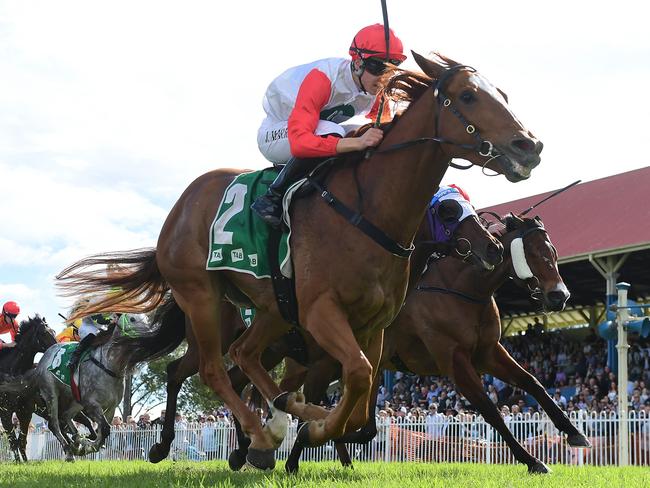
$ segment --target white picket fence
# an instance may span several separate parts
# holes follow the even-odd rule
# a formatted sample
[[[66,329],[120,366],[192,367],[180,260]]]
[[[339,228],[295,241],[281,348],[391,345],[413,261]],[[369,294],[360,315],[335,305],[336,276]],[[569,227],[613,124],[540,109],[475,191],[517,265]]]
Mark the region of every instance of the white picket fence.
[[[423,419],[382,419],[378,423],[378,436],[366,446],[348,445],[353,460],[396,462],[463,462],[474,463],[517,464],[507,447],[495,430],[480,417],[462,414],[455,417],[436,416]],[[601,415],[580,413],[571,417],[572,423],[588,436],[593,445],[592,449],[571,448],[545,415],[520,415],[505,420],[513,434],[530,453],[545,462],[579,465],[618,465],[618,420],[615,414]],[[236,444],[235,430],[232,425],[216,423],[212,424],[191,424],[186,428],[177,430],[170,457],[176,460],[193,460],[226,459]],[[96,460],[113,460],[146,459],[149,449],[160,437],[160,429],[113,429],[110,437],[100,452],[86,456]],[[629,464],[650,466],[650,416],[631,412],[628,421],[628,440]],[[63,459],[63,453],[59,443],[48,430],[31,432],[28,437],[28,455],[29,459],[48,460]],[[337,460],[333,443],[328,443],[318,448],[306,450],[301,459],[311,461]],[[295,423],[290,423],[288,434],[277,454],[278,459],[286,459],[295,438],[297,427]],[[6,437],[2,437],[0,448],[0,460],[13,460]]]

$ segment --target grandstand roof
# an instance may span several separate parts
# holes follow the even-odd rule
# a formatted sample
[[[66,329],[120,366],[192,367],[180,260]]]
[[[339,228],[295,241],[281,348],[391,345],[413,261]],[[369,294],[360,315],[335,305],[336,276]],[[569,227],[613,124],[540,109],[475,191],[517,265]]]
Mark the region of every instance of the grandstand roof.
[[[560,271],[572,295],[566,312],[547,317],[548,325],[563,326],[589,322],[588,310],[595,313],[605,300],[606,282],[590,261],[596,258],[617,259],[624,255],[628,255],[619,271],[619,281],[631,282],[630,298],[642,299],[650,296],[650,205],[648,193],[650,186],[650,167],[639,169],[583,183],[547,201],[530,213],[541,217],[559,254]],[[525,293],[511,283],[500,289],[497,299],[506,326],[510,322],[514,330],[524,328],[536,311]],[[552,193],[551,191],[529,197],[485,208],[502,215],[509,212],[520,213]]]

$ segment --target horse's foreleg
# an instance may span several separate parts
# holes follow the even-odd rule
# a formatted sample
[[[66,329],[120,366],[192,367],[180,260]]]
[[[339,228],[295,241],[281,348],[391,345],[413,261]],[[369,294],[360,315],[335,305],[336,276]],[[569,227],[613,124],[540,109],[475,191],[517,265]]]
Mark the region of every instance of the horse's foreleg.
[[[532,473],[546,473],[550,471],[544,463],[530,454],[517,440],[509,430],[494,404],[489,398],[483,387],[481,379],[471,362],[468,352],[456,346],[452,353],[451,362],[446,364],[451,364],[451,376],[461,394],[467,398],[489,424],[495,428],[507,444],[516,459],[520,462],[528,466],[528,471]]]
[[[93,452],[98,452],[105,441],[110,435],[111,428],[110,425],[106,419],[103,408],[99,405],[95,403],[84,405],[84,411],[92,421],[98,424],[97,440],[96,439],[88,444],[88,448]]]
[[[258,312],[252,324],[229,348],[229,355],[242,371],[258,389],[267,400],[273,400],[282,392],[262,365],[261,358],[263,351],[273,342],[277,340],[287,332],[288,328],[280,319],[272,317],[268,314],[262,314]]]
[[[224,368],[221,348],[220,309],[222,305],[222,297],[221,286],[214,278],[207,283],[203,282],[194,286],[187,286],[182,289],[174,288],[174,295],[179,305],[189,317],[199,353],[199,369],[202,381],[207,385],[223,400],[240,422],[243,430],[252,440],[247,459],[253,466],[263,469],[273,468],[275,464],[274,451],[274,446],[270,436],[265,435],[259,420],[247,407],[233,389],[227,374]]]
[[[153,463],[157,463],[168,456],[173,441],[175,437],[174,423],[177,407],[177,401],[179,392],[185,380],[189,377],[198,372],[199,364],[198,355],[198,351],[190,344],[184,356],[169,363],[166,369],[167,373],[167,394],[165,414],[160,441],[151,447],[149,453],[149,460]]]
[[[358,344],[346,316],[333,299],[324,295],[314,302],[306,316],[305,326],[317,342],[328,354],[341,363],[344,387],[341,399],[337,406],[329,413],[325,419],[309,422],[300,429],[297,441],[307,446],[320,446],[328,440],[339,437],[344,433],[347,422],[359,399],[367,396],[371,386],[373,375],[373,368]]]
[[[28,400],[25,403],[18,413],[18,411],[16,412],[19,422],[20,427],[20,431],[18,439],[18,445],[20,453],[24,462],[27,462],[28,460],[26,452],[27,440],[27,436],[29,431],[29,427],[33,411],[33,407],[30,408]]]
[[[512,385],[520,388],[532,395],[546,412],[557,429],[567,434],[567,441],[571,447],[591,447],[591,443],[583,433],[579,432],[566,415],[555,403],[544,388],[535,377],[521,367],[500,344],[496,344],[495,348],[483,368],[485,372],[495,376]]]

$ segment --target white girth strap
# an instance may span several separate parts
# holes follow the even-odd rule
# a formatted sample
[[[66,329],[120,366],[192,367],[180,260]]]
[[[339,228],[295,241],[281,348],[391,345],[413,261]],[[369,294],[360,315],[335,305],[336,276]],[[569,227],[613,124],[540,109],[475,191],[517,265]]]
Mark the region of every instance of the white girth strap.
[[[513,265],[515,272],[518,278],[524,280],[531,278],[534,276],[526,260],[523,241],[522,238],[516,238],[511,243],[511,248],[510,248]]]

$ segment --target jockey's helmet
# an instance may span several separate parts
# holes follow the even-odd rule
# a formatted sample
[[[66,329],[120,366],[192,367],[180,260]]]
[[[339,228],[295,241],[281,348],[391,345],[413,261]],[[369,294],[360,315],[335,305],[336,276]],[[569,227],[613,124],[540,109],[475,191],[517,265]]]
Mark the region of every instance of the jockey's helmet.
[[[16,302],[14,301],[8,301],[3,305],[2,312],[4,315],[8,315],[11,318],[15,318],[20,312],[20,308]]]
[[[353,60],[359,59],[378,58],[382,60],[388,59],[391,64],[398,65],[407,58],[403,52],[403,43],[394,33],[391,28],[389,31],[389,51],[387,57],[386,48],[386,44],[384,28],[382,24],[377,23],[363,28],[354,36],[350,47],[349,52]]]

